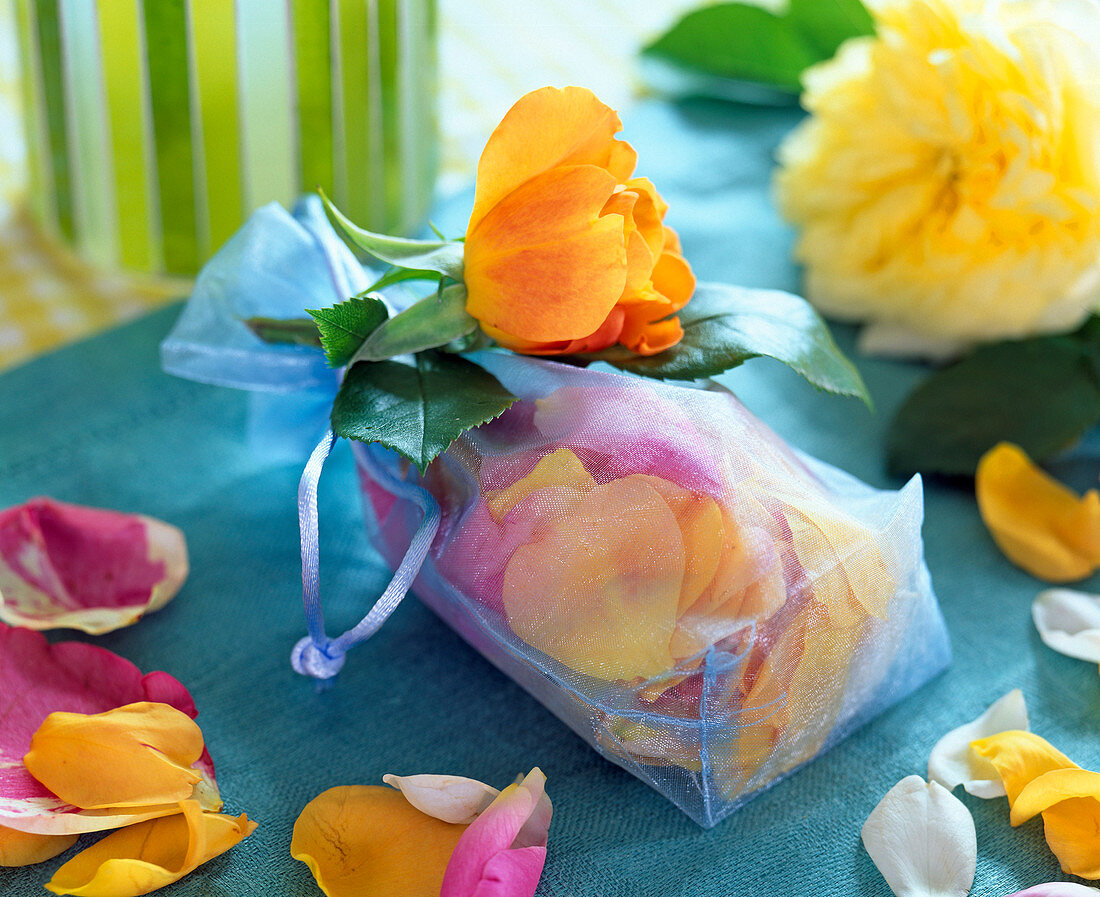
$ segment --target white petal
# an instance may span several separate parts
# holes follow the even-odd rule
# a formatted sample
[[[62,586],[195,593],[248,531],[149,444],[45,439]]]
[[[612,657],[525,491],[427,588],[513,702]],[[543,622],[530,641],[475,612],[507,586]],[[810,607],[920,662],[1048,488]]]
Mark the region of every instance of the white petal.
[[[499,790],[472,779],[454,776],[425,774],[404,777],[388,774],[383,777],[383,781],[401,791],[410,804],[422,812],[448,823],[469,824],[500,794]]]
[[[977,851],[975,827],[969,810],[947,790],[935,782],[927,783],[917,775],[905,778],[892,788],[870,814],[862,829],[862,840],[871,858],[897,897],[966,897],[974,881]]]
[[[996,701],[977,719],[953,730],[943,737],[933,748],[929,759],[928,778],[951,790],[961,783],[968,793],[980,798],[1004,797],[1006,793],[1000,777],[992,763],[974,754],[969,748],[972,741],[1010,730],[1029,730],[1029,722],[1023,694],[1019,689],[1014,689]]]
[[[1066,589],[1050,589],[1039,594],[1032,606],[1033,620],[1044,643],[1054,650],[1071,657],[1100,664],[1100,596]]]

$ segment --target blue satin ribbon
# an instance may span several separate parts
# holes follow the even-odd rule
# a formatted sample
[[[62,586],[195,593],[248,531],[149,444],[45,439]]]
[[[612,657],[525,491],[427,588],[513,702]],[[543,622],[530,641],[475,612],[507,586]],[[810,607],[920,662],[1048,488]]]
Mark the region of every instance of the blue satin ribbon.
[[[354,627],[332,640],[325,633],[323,610],[320,599],[317,488],[322,468],[337,439],[330,429],[324,435],[307,462],[299,485],[298,508],[301,539],[303,602],[309,635],[296,643],[291,656],[292,667],[299,673],[320,680],[332,679],[343,667],[347,651],[371,637],[394,611],[409,591],[425,560],[441,520],[440,507],[431,494],[418,485],[395,476],[386,466],[376,462],[369,449],[358,453],[359,460],[374,481],[400,500],[411,501],[421,509],[424,515],[397,570],[387,587],[364,618]]]

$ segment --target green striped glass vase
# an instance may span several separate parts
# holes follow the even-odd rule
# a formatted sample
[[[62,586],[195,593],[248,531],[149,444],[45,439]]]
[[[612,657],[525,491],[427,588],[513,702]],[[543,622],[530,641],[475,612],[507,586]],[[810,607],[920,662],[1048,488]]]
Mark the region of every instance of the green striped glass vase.
[[[374,230],[407,233],[426,216],[435,175],[435,0],[15,0],[22,55],[33,211],[41,223],[90,261],[101,266],[192,275],[256,207],[273,200],[290,205],[299,193],[321,186],[352,219]]]

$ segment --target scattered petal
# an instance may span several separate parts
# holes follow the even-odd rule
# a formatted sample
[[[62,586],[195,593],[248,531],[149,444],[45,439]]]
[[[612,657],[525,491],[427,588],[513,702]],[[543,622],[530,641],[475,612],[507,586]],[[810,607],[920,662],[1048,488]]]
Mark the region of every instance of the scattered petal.
[[[341,786],[327,790],[308,803],[294,825],[291,856],[307,864],[321,890],[330,897],[438,897],[449,860],[466,827],[444,822],[417,810],[398,790],[380,786]]]
[[[862,840],[871,858],[897,897],[966,897],[973,883],[976,867],[977,848],[974,822],[967,808],[946,789],[936,782],[927,783],[915,774],[902,780],[890,790],[869,816],[862,829]]]
[[[188,798],[201,777],[192,766],[200,757],[205,746],[200,728],[186,714],[166,704],[140,702],[97,714],[52,713],[33,735],[30,750],[23,759],[27,770],[58,797],[84,810],[172,803]]]
[[[1008,897],[1096,897],[1100,894],[1100,890],[1076,883],[1068,882],[1051,882],[1034,886],[1007,896]]]
[[[454,776],[425,774],[404,777],[388,774],[382,777],[385,783],[401,791],[408,802],[421,812],[447,823],[467,825],[474,821],[480,813],[486,809],[500,793],[499,790],[472,779]]]
[[[137,897],[177,881],[207,861],[227,851],[253,832],[257,826],[244,815],[237,817],[203,812],[197,801],[186,800],[179,805],[182,813],[125,827],[105,837],[61,866],[45,888],[56,894],[83,897]]]
[[[133,809],[81,810],[56,796],[31,775],[21,760],[30,748],[32,736],[52,712],[95,714],[142,701],[169,704],[193,719],[198,714],[188,690],[172,676],[160,671],[144,675],[130,662],[102,648],[77,641],[49,644],[41,633],[0,624],[0,718],[5,722],[0,728],[0,824],[23,831],[47,834],[69,834],[107,829],[180,812],[176,803]],[[204,750],[196,766],[204,779],[194,790],[206,809],[221,809],[210,755]]]
[[[77,841],[78,835],[45,835],[28,833],[0,826],[0,867],[18,867],[40,863],[59,855],[73,845]]]
[[[1090,880],[1100,877],[1100,773],[1082,769],[1038,736],[1027,732],[1009,731],[975,742],[973,750],[989,759],[1002,776],[1011,808],[1010,822],[1016,827],[1039,814],[1043,815],[1045,839],[1065,872]]]
[[[1014,689],[991,705],[979,718],[948,733],[934,746],[929,759],[928,778],[951,790],[961,783],[968,793],[980,798],[1004,797],[1006,793],[997,770],[987,759],[972,752],[970,746],[973,741],[1008,730],[1026,730],[1030,727],[1023,693],[1018,689]]]
[[[1050,589],[1039,594],[1032,606],[1033,620],[1043,642],[1052,649],[1073,658],[1100,663],[1100,595],[1092,595],[1065,589]]]
[[[0,621],[33,629],[74,628],[97,635],[130,625],[147,613],[160,609],[177,593],[189,573],[185,538],[179,529],[149,517],[62,503],[44,497],[0,511]]]
[[[536,767],[519,783],[508,786],[497,798],[465,831],[455,847],[443,880],[440,897],[530,897],[535,891],[544,866],[548,830],[553,810],[545,794],[545,775]]]
[[[1100,493],[1095,489],[1079,496],[1035,466],[1021,449],[1009,443],[1001,443],[986,453],[978,464],[975,487],[980,512],[995,541],[1010,560],[1038,578],[1053,582],[1067,582],[1086,578],[1100,566]]]

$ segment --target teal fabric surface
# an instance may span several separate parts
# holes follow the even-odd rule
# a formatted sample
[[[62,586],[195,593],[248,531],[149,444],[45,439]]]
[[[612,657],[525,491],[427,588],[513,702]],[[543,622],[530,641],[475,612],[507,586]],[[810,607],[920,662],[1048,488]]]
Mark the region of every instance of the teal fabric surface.
[[[703,831],[654,791],[599,757],[517,686],[495,670],[412,598],[405,602],[377,636],[353,653],[333,687],[323,692],[291,671],[287,655],[303,631],[295,493],[301,463],[249,444],[249,395],[170,378],[158,370],[157,347],[177,313],[172,308],[0,376],[0,507],[37,495],[155,515],[181,527],[189,539],[193,573],[174,603],[129,629],[94,640],[147,670],[165,669],[189,686],[230,813],[248,812],[261,826],[245,843],[162,893],[174,896],[319,895],[305,867],[289,857],[290,830],[301,807],[320,791],[337,784],[378,783],[384,773],[448,772],[502,785],[536,764],[545,770],[556,811],[540,896],[704,897],[780,894],[794,897],[890,894],[858,840],[863,820],[886,791],[904,775],[925,773],[928,751],[942,733],[974,717],[1011,687],[1023,688],[1036,730],[1085,767],[1100,768],[1100,679],[1094,666],[1060,656],[1042,646],[1030,621],[1030,603],[1042,584],[1009,565],[988,538],[966,484],[928,483],[925,529],[928,562],[952,637],[956,661],[947,673],[710,831]],[[799,276],[788,260],[791,237],[772,211],[767,188],[773,147],[795,120],[791,110],[649,103],[634,112],[626,135],[639,149],[643,167],[671,203],[669,222],[680,230],[688,256],[703,279],[796,289]],[[877,486],[898,487],[882,470],[884,431],[892,413],[923,369],[899,363],[859,360],[879,410],[873,415],[855,401],[820,395],[778,364],[758,360],[724,378],[747,405],[794,445]],[[366,545],[349,451],[342,444],[326,468],[320,491],[322,593],[333,632],[356,623],[389,575]],[[1006,800],[980,801],[963,795],[976,818],[980,856],[974,894],[994,896],[1062,876],[1043,841],[1040,821],[1010,829]],[[0,895],[37,895],[60,859],[24,870],[0,870]],[[1058,465],[1055,471],[1083,489],[1100,469],[1100,444],[1094,439]],[[436,220],[449,234],[461,231],[469,205],[440,209]],[[851,351],[852,333],[840,330],[841,342]]]

